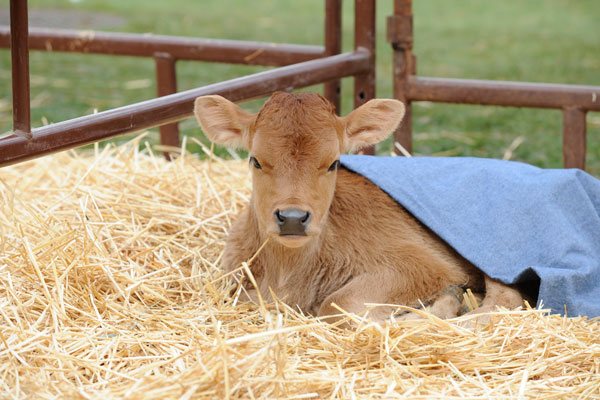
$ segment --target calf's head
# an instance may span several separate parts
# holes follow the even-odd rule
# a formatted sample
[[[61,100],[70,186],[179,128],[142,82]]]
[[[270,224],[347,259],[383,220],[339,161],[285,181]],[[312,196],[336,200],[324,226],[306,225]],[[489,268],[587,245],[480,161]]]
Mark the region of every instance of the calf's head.
[[[325,223],[333,197],[340,154],[344,152],[355,151],[383,140],[398,126],[404,114],[404,106],[400,101],[387,99],[373,99],[344,117],[336,116],[332,105],[318,94],[306,93],[292,94],[279,92],[272,95],[257,114],[248,113],[233,103],[218,95],[198,97],[195,102],[194,113],[198,122],[210,140],[219,144],[248,150],[253,186],[251,205],[256,215],[261,232],[278,240],[283,246],[300,247],[319,235]]]

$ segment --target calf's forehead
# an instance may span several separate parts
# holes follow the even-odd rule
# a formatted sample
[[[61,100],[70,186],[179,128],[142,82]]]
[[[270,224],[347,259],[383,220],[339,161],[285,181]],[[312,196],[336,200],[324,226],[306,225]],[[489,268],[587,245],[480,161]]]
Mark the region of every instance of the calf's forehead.
[[[299,156],[305,158],[311,155],[315,158],[326,157],[341,150],[342,128],[340,121],[335,115],[332,106],[320,96],[315,94],[293,94],[281,93],[272,97],[263,107],[258,115],[253,128],[252,150],[255,154],[262,153],[266,155]]]
[[[340,141],[334,128],[326,129],[323,128],[318,130],[306,129],[306,131],[301,133],[290,131],[273,131],[257,130],[252,143],[252,154],[268,158],[284,158],[297,161],[308,160],[313,160],[317,163],[321,158],[336,157],[340,150]]]

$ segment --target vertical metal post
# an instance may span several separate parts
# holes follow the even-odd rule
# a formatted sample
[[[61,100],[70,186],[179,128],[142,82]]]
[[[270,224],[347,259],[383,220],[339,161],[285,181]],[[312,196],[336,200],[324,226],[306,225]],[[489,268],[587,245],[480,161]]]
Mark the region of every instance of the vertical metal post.
[[[30,94],[29,67],[28,42],[28,13],[26,0],[10,0],[11,51],[12,81],[13,115],[13,132],[31,139]]]
[[[325,54],[328,56],[339,54],[341,52],[342,36],[342,0],[326,0],[325,7]],[[341,88],[341,81],[338,79],[324,83],[324,95],[335,107],[339,115],[340,110]]]
[[[585,169],[586,147],[586,112],[577,108],[572,107],[563,109],[563,162],[565,168],[574,168]]]
[[[177,92],[176,73],[175,60],[169,53],[156,53],[154,56],[156,68],[157,94],[159,97],[175,93]],[[179,138],[179,132],[178,123],[170,123],[165,125],[160,126],[160,144],[168,146],[177,147],[180,145]],[[166,150],[163,155],[170,161],[170,154]]]
[[[354,81],[354,107],[357,108],[375,97],[375,42],[376,30],[375,15],[376,9],[375,4],[375,0],[355,0],[355,50],[361,49],[369,51],[370,55],[370,67],[367,73],[355,76]],[[372,146],[361,151],[364,154],[375,154],[375,147]]]
[[[404,147],[407,151],[412,152],[412,114],[411,99],[407,97],[409,81],[409,76],[416,74],[416,59],[412,52],[413,46],[413,27],[412,0],[395,0],[394,5],[394,15],[389,17],[387,23],[387,40],[391,43],[393,50],[393,63],[394,97],[404,103],[406,107],[406,113],[403,121],[394,134],[394,140]]]

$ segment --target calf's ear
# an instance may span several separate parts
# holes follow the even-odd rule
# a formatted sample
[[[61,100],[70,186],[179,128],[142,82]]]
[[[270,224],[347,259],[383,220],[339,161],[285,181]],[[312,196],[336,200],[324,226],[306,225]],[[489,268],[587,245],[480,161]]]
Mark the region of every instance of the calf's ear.
[[[377,143],[383,140],[398,127],[405,113],[405,106],[401,101],[390,99],[373,99],[353,111],[342,119],[345,129],[345,143],[346,151],[354,152],[366,147]]]
[[[218,95],[201,96],[195,100],[194,107],[194,114],[199,125],[210,140],[215,143],[231,147],[248,149],[249,143],[249,129],[256,115],[247,112],[234,103]]]

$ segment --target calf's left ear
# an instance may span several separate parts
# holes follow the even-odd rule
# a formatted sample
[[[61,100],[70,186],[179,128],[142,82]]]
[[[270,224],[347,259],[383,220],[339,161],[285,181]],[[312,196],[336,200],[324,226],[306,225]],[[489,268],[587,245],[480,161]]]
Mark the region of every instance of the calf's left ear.
[[[390,99],[373,99],[353,111],[345,117],[342,118],[345,128],[345,143],[346,151],[353,152],[377,143],[383,140],[396,129],[402,120],[405,113],[405,106],[401,101]]]

